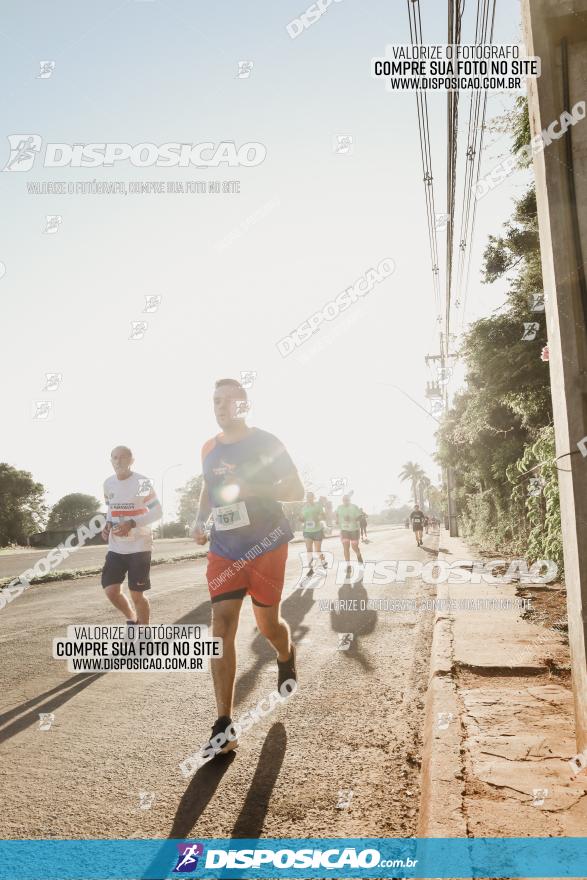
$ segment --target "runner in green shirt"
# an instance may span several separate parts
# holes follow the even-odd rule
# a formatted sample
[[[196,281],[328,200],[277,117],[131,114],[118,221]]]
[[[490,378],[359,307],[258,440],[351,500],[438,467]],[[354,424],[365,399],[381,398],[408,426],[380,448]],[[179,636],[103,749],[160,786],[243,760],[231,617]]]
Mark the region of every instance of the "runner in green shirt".
[[[315,501],[314,493],[308,492],[306,496],[306,502],[301,512],[301,518],[303,522],[303,535],[305,542],[308,555],[308,560],[309,568],[306,577],[311,577],[314,573],[313,567],[314,561],[314,553],[318,554],[321,567],[325,572],[327,568],[327,563],[321,549],[321,545],[324,538],[323,523],[326,513],[321,503]]]
[[[359,547],[360,531],[359,520],[361,516],[361,509],[351,502],[349,494],[342,497],[342,503],[337,509],[336,513],[339,526],[345,561],[350,564],[350,548],[351,546],[357,557],[358,562],[362,564],[363,560]],[[351,575],[351,566],[347,564],[347,576]]]

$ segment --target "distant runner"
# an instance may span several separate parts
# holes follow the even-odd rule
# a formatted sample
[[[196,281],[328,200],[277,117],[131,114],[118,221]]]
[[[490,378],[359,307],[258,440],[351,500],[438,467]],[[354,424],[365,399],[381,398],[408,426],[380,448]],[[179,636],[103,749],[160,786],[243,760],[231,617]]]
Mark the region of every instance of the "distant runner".
[[[366,543],[370,543],[367,537],[367,524],[368,518],[366,513],[363,508],[360,508],[360,516],[359,520],[360,534],[361,539]]]
[[[338,523],[340,530],[340,535],[343,546],[344,558],[346,562],[350,564],[350,549],[351,545],[358,561],[362,565],[363,559],[359,547],[360,532],[359,521],[361,513],[360,508],[352,503],[349,494],[342,497],[342,504],[338,507],[336,512]],[[349,564],[346,571],[347,577],[351,575],[352,569]]]
[[[321,568],[326,572],[327,564],[321,546],[324,538],[323,521],[326,516],[326,512],[321,502],[316,502],[314,493],[308,492],[306,496],[306,503],[302,509],[301,514],[301,518],[303,522],[303,537],[305,541],[308,558],[309,569],[305,577],[311,577],[314,573],[314,554],[317,554],[317,559],[319,559]]]
[[[425,516],[418,504],[416,504],[414,510],[410,513],[410,518],[418,546],[423,546],[423,531]]]
[[[150,606],[145,593],[150,587],[150,572],[152,539],[151,524],[162,517],[162,511],[151,480],[131,470],[134,461],[131,450],[125,446],[119,446],[112,449],[111,460],[115,473],[104,481],[104,496],[107,507],[106,525],[101,535],[109,547],[101,577],[102,586],[110,602],[124,614],[128,624],[149,624]],[[134,611],[122,589],[122,584],[126,574]]]
[[[279,613],[289,542],[294,535],[279,501],[302,501],[304,489],[292,460],[281,442],[273,434],[247,425],[243,416],[247,410],[247,392],[236,379],[223,379],[216,382],[213,401],[216,420],[222,432],[206,442],[202,450],[203,487],[193,537],[200,546],[207,543],[206,524],[211,514],[213,519],[206,575],[211,599],[213,636],[223,638],[223,657],[210,660],[218,713],[208,745],[216,754],[230,751],[238,745],[232,719],[236,663],[235,640],[242,603],[245,596],[250,594],[257,627],[277,652],[278,689],[288,680],[297,680],[295,647],[292,643],[289,627]],[[231,728],[232,736],[220,747],[212,740]]]

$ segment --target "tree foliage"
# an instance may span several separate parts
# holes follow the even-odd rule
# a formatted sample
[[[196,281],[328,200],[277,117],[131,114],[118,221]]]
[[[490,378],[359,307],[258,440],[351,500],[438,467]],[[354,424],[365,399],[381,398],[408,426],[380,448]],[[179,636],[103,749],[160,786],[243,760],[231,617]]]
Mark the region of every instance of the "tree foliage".
[[[185,525],[192,525],[196,518],[198,509],[199,500],[203,483],[203,475],[198,475],[189,480],[182,488],[177,490],[179,495],[179,502],[178,521]]]
[[[438,458],[442,465],[455,468],[457,500],[467,534],[488,550],[507,549],[536,558],[550,558],[562,564],[560,517],[552,422],[549,367],[539,356],[547,341],[544,311],[537,311],[536,297],[543,295],[535,190],[532,185],[514,204],[513,215],[504,225],[501,235],[491,235],[484,253],[482,281],[488,284],[504,277],[508,283],[507,299],[501,310],[472,324],[462,343],[461,353],[466,369],[466,388],[456,395],[451,408],[443,418],[438,435]],[[521,99],[508,123],[514,134],[513,152],[531,140],[526,102]],[[538,495],[529,493],[538,487],[532,476],[541,482]]]
[[[100,502],[93,496],[81,493],[73,493],[64,496],[51,508],[47,529],[64,529],[75,528],[91,519],[100,509]]]
[[[35,481],[29,472],[19,470],[6,463],[0,463],[0,496],[2,500],[0,507],[0,546],[5,546],[13,543],[23,545],[28,544],[28,536],[43,529],[47,514],[47,508],[44,502],[45,489],[41,483]]]

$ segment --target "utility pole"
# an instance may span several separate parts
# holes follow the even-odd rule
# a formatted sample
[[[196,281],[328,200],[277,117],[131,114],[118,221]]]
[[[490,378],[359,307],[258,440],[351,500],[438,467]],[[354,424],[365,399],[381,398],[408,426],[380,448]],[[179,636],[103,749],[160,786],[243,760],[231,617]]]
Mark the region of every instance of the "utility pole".
[[[440,333],[440,355],[426,355],[425,360],[427,365],[431,362],[440,362],[438,390],[436,393],[434,385],[427,388],[427,396],[443,399],[443,410],[447,413],[449,404],[448,397],[448,361],[457,355],[445,353],[444,333]],[[451,466],[444,471],[444,480],[446,488],[448,511],[448,529],[451,537],[458,537],[458,516],[455,498],[455,489],[454,470]],[[446,344],[448,348],[448,338]]]
[[[587,749],[587,462],[577,445],[587,434],[587,290],[584,267],[587,254],[587,121],[568,126],[566,133],[534,153],[534,160],[542,266],[546,304],[550,370],[560,494],[570,642],[578,753]],[[541,58],[541,77],[529,80],[528,90],[531,130],[535,139],[554,122],[559,135],[561,114],[586,98],[587,68],[587,0],[522,0],[523,23],[527,54]]]

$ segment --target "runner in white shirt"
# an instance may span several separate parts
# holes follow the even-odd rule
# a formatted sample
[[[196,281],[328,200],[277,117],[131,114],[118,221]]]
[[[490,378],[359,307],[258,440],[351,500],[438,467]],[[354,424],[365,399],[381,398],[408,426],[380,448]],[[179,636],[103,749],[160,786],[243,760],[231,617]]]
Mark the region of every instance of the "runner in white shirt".
[[[131,470],[134,461],[131,450],[124,446],[118,446],[111,452],[111,460],[115,474],[104,481],[104,495],[107,508],[107,520],[102,536],[109,546],[102,574],[101,582],[107,597],[125,616],[128,623],[149,624],[150,606],[144,592],[150,588],[150,571],[152,540],[151,524],[162,517],[162,510],[150,479]],[[122,584],[127,573],[130,594],[135,612],[122,590]]]

